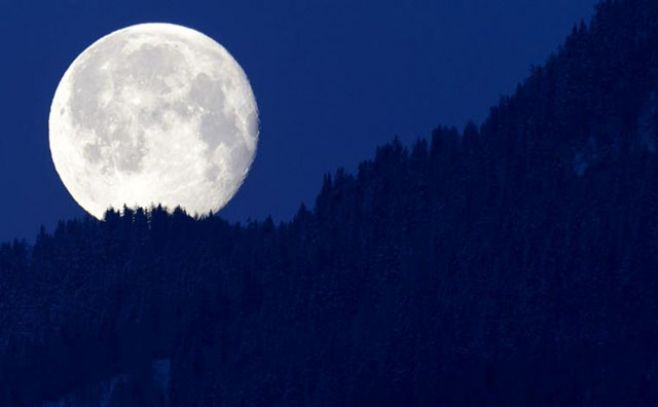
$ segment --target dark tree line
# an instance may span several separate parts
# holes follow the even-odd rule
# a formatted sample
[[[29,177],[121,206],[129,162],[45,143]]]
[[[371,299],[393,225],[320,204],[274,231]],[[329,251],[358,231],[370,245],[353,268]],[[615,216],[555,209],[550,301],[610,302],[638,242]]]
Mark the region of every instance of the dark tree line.
[[[340,170],[326,178],[312,210],[302,206],[292,221],[276,224],[271,220],[232,225],[217,217],[194,219],[177,209],[171,216],[164,209],[109,211],[104,222],[86,219],[61,222],[52,234],[41,232],[32,246],[21,242],[0,245],[0,405],[37,405],[46,400],[57,400],[128,372],[132,379],[112,395],[112,405],[243,406],[566,405],[655,405],[658,401],[658,129],[658,3],[654,0],[602,1],[592,22],[577,25],[562,47],[509,96],[501,100],[481,127],[469,123],[463,131],[441,127],[408,149],[396,141],[382,147],[353,174]],[[157,359],[172,360],[166,396],[154,389],[148,368]]]

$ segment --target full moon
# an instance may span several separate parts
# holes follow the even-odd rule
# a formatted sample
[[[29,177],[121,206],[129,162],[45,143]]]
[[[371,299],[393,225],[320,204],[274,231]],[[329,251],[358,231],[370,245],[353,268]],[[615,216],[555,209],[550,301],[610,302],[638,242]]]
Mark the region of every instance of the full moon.
[[[202,33],[182,26],[162,23],[150,23],[131,26],[111,33],[95,42],[75,59],[60,81],[52,102],[49,119],[49,143],[55,168],[72,197],[89,213],[101,220],[108,208],[163,206],[171,210],[179,206],[191,214],[205,214],[219,210],[233,197],[246,177],[255,155],[258,138],[258,108],[247,76],[237,62],[221,45]]]

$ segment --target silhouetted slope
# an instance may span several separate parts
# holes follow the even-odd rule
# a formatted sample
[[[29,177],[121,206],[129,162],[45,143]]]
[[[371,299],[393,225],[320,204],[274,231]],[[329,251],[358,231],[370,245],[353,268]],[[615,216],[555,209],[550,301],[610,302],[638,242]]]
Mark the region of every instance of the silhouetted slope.
[[[534,71],[513,96],[503,99],[480,129],[470,123],[463,132],[440,128],[408,150],[396,141],[378,149],[373,160],[363,162],[355,175],[339,171],[326,179],[312,211],[302,207],[292,221],[278,225],[269,220],[234,226],[218,218],[193,220],[180,211],[168,216],[163,210],[108,212],[106,223],[87,219],[62,222],[53,234],[40,233],[33,248],[19,242],[0,247],[0,405],[32,405],[86,391],[119,377],[131,377],[110,393],[103,393],[115,405],[182,405],[270,406],[403,405],[637,405],[658,404],[658,217],[658,1],[603,1],[590,25],[580,24],[558,52]],[[153,361],[171,359],[171,375],[166,398],[155,386],[152,371]]]

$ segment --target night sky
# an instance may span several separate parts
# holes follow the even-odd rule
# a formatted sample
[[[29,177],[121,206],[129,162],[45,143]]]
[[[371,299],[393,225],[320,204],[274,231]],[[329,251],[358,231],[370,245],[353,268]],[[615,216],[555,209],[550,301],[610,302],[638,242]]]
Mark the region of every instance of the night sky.
[[[0,148],[0,242],[16,237],[32,239],[42,223],[50,230],[57,220],[82,216],[84,212],[69,195],[55,171],[49,153],[47,122],[51,98],[64,71],[79,53],[98,38],[124,26],[145,22],[172,22],[200,30],[225,46],[245,69],[254,90],[261,114],[261,130],[258,154],[248,178],[236,197],[220,214],[231,220],[261,219],[271,214],[277,220],[289,219],[303,201],[312,206],[324,174],[342,166],[352,171],[358,162],[371,156],[375,147],[397,136],[406,144],[426,135],[438,124],[462,127],[469,118],[480,122],[500,96],[511,93],[533,64],[539,65],[556,49],[576,21],[590,18],[596,0],[511,0],[496,3],[489,0],[347,1],[202,1],[186,0],[128,1],[124,0],[98,1],[73,0],[26,2],[8,1],[0,2],[0,43],[4,57],[0,67],[0,115],[3,125]]]

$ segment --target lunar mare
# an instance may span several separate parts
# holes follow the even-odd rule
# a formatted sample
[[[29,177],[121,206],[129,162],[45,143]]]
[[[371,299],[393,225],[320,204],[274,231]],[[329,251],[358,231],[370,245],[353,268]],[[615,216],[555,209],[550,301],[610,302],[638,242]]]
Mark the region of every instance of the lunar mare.
[[[162,205],[170,209],[180,206],[192,214],[203,214],[219,210],[231,199],[245,179],[255,155],[258,138],[258,108],[246,75],[234,58],[217,42],[195,30],[171,24],[150,23],[132,26],[113,32],[94,43],[75,59],[59,83],[52,102],[49,120],[49,138],[52,157],[57,171],[66,187],[77,202],[92,215],[101,219],[108,208]]]

